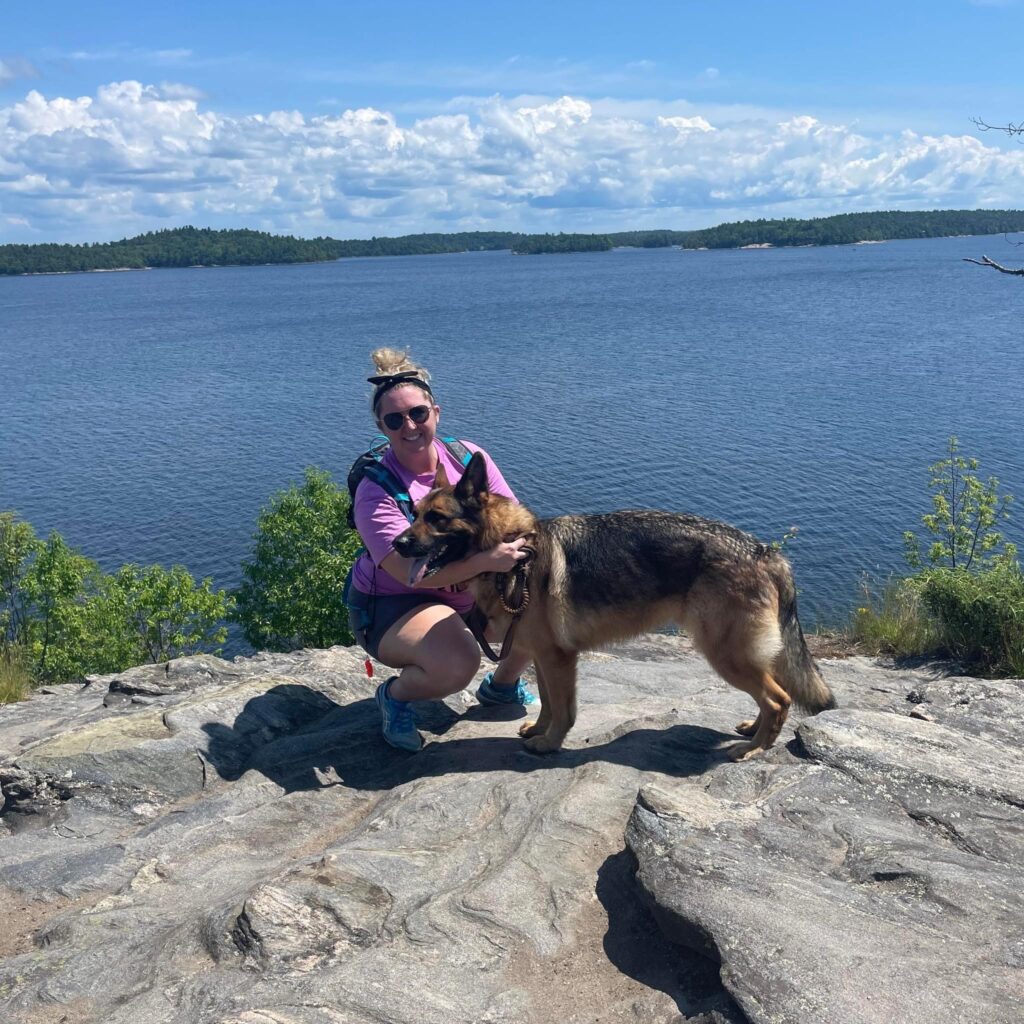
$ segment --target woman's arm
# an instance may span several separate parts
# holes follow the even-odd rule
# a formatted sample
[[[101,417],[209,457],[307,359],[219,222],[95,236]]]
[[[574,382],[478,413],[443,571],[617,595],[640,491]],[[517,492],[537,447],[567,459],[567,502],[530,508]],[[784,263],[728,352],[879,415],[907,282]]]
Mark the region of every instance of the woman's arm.
[[[518,538],[509,542],[503,542],[493,548],[473,554],[465,558],[448,564],[433,574],[412,584],[409,577],[416,560],[404,557],[393,551],[380,562],[380,566],[401,584],[415,588],[437,589],[465,582],[485,572],[508,572],[526,555],[522,550],[526,538]]]

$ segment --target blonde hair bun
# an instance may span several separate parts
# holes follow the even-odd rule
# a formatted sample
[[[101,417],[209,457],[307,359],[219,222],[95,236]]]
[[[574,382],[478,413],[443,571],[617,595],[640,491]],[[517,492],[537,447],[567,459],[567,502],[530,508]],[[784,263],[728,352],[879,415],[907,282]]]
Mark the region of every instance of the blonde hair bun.
[[[415,372],[423,382],[430,382],[430,373],[423,367],[410,360],[408,350],[399,350],[388,347],[383,347],[371,352],[371,358],[379,375],[388,375],[406,372]]]
[[[429,383],[431,376],[427,370],[410,359],[408,351],[385,347],[374,350],[370,355],[379,376],[390,376],[398,374],[413,373],[419,379],[398,383],[381,383],[375,388],[371,401],[371,407],[376,418],[378,404],[383,395],[394,388],[409,386],[419,387],[433,405],[434,399]]]

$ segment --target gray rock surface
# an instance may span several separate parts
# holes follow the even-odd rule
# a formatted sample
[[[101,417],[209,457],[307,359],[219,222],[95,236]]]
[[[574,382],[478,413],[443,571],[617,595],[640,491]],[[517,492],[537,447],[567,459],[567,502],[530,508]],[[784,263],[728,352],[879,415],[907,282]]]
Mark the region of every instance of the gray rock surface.
[[[518,712],[478,707],[470,692],[416,709],[428,746],[411,756],[385,746],[361,657],[345,648],[224,661],[204,656],[50,689],[0,712],[0,1021],[63,1024],[151,1022],[214,1024],[363,1024],[367,1022],[790,1022],[1017,1022],[1024,999],[1024,784],[1017,734],[1024,684],[942,676],[938,670],[900,671],[863,658],[822,663],[842,707],[788,727],[777,747],[761,759],[733,765],[722,752],[734,724],[749,714],[749,699],[720,682],[681,640],[652,636],[582,663],[580,717],[564,752],[544,758],[527,753],[516,736]]]
[[[1017,1024],[1024,1019],[1024,773],[1015,723],[1021,721],[1022,682],[949,678],[914,680],[855,659],[829,668],[846,707],[807,719],[797,726],[798,762],[775,757],[708,774],[699,786],[644,785],[627,828],[627,841],[639,863],[638,879],[666,935],[721,962],[723,983],[748,1019],[757,1022],[942,1022],[946,1024]],[[904,706],[865,700],[865,687],[905,692]]]

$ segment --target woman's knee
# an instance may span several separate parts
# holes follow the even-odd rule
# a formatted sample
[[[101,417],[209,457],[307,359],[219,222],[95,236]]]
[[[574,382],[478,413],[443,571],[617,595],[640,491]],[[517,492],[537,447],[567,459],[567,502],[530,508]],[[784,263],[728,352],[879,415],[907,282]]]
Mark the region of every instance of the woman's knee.
[[[480,652],[475,640],[463,621],[452,609],[433,604],[408,616],[385,634],[380,645],[381,660],[397,667],[414,665],[433,680],[451,687],[451,693],[465,686],[479,670]]]
[[[450,680],[453,690],[465,688],[480,668],[480,651],[473,637],[467,630],[457,631],[453,630],[441,645],[432,645],[424,660],[429,661],[422,668],[434,677]]]

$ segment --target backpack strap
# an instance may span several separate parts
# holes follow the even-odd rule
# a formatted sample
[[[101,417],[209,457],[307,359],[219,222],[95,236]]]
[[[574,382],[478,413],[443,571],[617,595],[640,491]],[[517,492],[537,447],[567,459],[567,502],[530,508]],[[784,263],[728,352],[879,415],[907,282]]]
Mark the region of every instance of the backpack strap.
[[[467,466],[471,459],[473,454],[461,441],[454,437],[448,436],[443,436],[439,438],[449,452],[463,467]]]
[[[389,447],[389,443],[386,437],[375,438],[369,449],[357,459],[350,472],[348,482],[350,494],[349,525],[354,528],[354,511],[355,491],[361,478],[369,478],[395,500],[399,508],[410,523],[416,518],[412,499],[404,485],[382,460]],[[447,436],[439,438],[453,458],[465,468],[474,454],[457,438]]]
[[[358,485],[364,477],[368,477],[388,494],[394,498],[400,509],[410,522],[414,519],[412,500],[403,484],[383,463],[383,458],[389,448],[389,440],[381,434],[372,439],[369,449],[357,458],[349,472],[347,481],[350,501],[347,516],[349,528],[355,528],[354,514],[355,496]]]
[[[370,462],[363,468],[363,476],[368,478],[379,486],[390,496],[395,500],[399,507],[410,523],[416,518],[412,499],[405,487],[393,473],[382,462]]]

